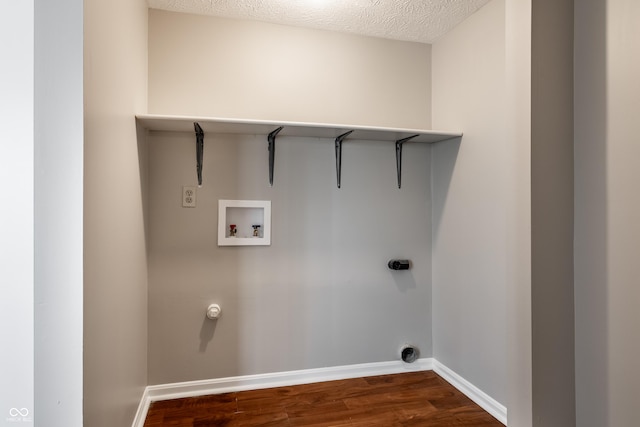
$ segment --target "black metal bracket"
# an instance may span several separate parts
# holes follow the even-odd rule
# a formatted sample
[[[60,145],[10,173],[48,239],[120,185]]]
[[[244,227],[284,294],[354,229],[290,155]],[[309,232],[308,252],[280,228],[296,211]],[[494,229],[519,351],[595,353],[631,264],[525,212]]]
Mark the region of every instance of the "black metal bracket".
[[[268,134],[268,139],[269,161],[269,184],[272,188],[273,184],[274,167],[275,155],[275,143],[276,137],[283,128],[282,126],[276,129]]]
[[[353,132],[353,130],[347,132],[336,137],[335,142],[336,167],[337,181],[337,187],[341,189],[341,177],[342,155],[342,144],[343,140]]]
[[[418,136],[420,136],[417,134],[396,141],[396,160],[397,176],[398,188],[401,188],[402,162],[402,152],[403,144]]]
[[[200,125],[196,122],[194,122],[194,126],[196,135],[196,151],[197,173],[198,185],[202,187],[202,180],[203,158],[204,137],[204,133]]]

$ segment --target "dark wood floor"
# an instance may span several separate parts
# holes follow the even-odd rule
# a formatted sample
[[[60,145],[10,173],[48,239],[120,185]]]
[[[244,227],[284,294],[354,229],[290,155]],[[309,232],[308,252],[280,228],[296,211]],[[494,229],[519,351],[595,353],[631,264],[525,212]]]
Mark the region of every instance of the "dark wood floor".
[[[216,426],[241,426],[245,427],[264,426],[293,427],[300,426],[311,427],[382,426],[386,427],[407,426],[447,426],[502,427],[502,424],[432,371],[380,376],[259,390],[155,402],[151,404],[144,427],[169,426],[193,427]]]

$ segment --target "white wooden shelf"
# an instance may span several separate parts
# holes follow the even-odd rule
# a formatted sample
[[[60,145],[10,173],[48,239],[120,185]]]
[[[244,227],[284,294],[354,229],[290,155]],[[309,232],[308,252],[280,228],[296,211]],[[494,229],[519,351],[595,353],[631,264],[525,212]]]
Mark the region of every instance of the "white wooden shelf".
[[[281,121],[244,120],[208,117],[161,115],[144,114],[136,116],[137,120],[144,128],[155,131],[194,132],[194,122],[199,123],[205,133],[262,135],[266,135],[279,127],[284,127],[278,136],[335,138],[349,131],[354,131],[349,135],[348,140],[370,140],[395,141],[415,135],[411,142],[432,143],[463,136],[461,132],[452,132],[417,129],[409,129],[359,126]]]
[[[433,143],[463,137],[461,132],[436,131],[430,130],[375,127],[297,122],[279,122],[256,120],[246,120],[191,116],[153,115],[136,115],[137,121],[145,128],[152,131],[196,132],[198,165],[198,183],[201,184],[202,152],[202,146],[205,133],[257,135],[268,135],[267,139],[269,144],[269,184],[273,185],[275,142],[276,137],[305,137],[330,138],[335,140],[337,185],[340,189],[342,145],[343,140],[369,140],[394,142],[396,147],[396,161],[398,188],[401,188],[402,154],[402,147],[405,142]]]

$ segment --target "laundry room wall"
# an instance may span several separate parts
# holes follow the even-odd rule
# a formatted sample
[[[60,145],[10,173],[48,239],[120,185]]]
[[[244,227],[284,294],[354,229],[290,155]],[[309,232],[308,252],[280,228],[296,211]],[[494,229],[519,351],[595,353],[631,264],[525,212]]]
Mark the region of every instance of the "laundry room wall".
[[[310,122],[429,129],[431,125],[431,109],[430,44],[405,42],[264,23],[149,10],[149,113]]]
[[[88,0],[84,3],[84,251],[84,335],[83,348],[84,392],[83,407],[84,425],[94,427],[131,425],[147,381],[147,266],[144,205],[147,192],[143,190],[146,174],[144,147],[144,137],[138,138],[135,115],[147,109],[147,6],[144,0],[120,0],[107,2]]]
[[[439,128],[459,128],[465,130],[461,144],[439,143],[433,146],[432,156],[433,222],[433,319],[434,357],[439,361],[506,406],[507,399],[507,291],[516,284],[514,267],[518,265],[515,252],[510,247],[517,220],[514,208],[519,192],[526,191],[526,182],[518,183],[513,165],[517,162],[518,143],[508,139],[504,119],[507,114],[507,80],[505,30],[505,1],[494,0],[436,42],[433,47],[433,125]]]
[[[203,186],[197,189],[197,208],[181,208],[181,186],[196,184],[194,133],[151,132],[149,142],[149,384],[397,360],[401,346],[409,342],[420,348],[422,357],[431,357],[431,251],[430,146],[418,143],[405,145],[402,189],[397,189],[394,141],[344,141],[342,164],[342,188],[337,189],[333,139],[277,137],[274,185],[269,188],[266,135],[227,135],[205,134]],[[149,109],[152,113],[423,128],[430,127],[430,46],[259,23],[150,11]],[[217,247],[217,211],[219,199],[270,200],[272,204],[272,245],[261,247]],[[396,273],[387,268],[389,258],[411,258],[413,269]],[[208,303],[220,303],[224,315],[215,322],[204,317]]]

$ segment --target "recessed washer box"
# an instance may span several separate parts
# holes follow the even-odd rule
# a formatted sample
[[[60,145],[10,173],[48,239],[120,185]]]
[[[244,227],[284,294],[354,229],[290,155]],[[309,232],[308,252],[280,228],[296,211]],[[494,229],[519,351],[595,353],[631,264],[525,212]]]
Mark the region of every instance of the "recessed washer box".
[[[271,244],[271,201],[235,200],[219,200],[218,227],[218,246],[267,246]]]

